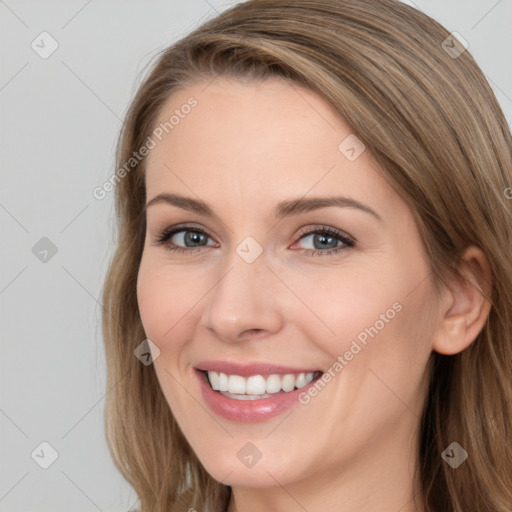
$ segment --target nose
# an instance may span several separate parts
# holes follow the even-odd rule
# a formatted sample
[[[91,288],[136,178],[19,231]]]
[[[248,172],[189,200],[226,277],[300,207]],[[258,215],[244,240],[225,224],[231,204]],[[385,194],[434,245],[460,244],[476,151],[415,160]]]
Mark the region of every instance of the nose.
[[[277,333],[283,326],[282,309],[279,305],[279,298],[283,292],[283,285],[269,268],[263,254],[250,264],[244,261],[234,250],[223,272],[219,277],[210,292],[205,298],[207,302],[202,315],[202,325],[223,342],[234,343]]]

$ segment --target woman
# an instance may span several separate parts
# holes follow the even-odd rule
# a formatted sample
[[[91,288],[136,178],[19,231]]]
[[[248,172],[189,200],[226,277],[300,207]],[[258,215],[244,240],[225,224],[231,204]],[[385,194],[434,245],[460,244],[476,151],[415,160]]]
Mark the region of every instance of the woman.
[[[504,116],[484,77],[464,45],[428,16],[394,0],[251,0],[227,10],[163,52],[137,92],[128,113],[118,147],[116,183],[118,245],[105,282],[103,324],[111,392],[107,395],[106,426],[112,457],[140,498],[142,512],[178,510],[241,511],[501,511],[512,509],[512,345],[511,203],[505,192],[512,183],[511,136]]]

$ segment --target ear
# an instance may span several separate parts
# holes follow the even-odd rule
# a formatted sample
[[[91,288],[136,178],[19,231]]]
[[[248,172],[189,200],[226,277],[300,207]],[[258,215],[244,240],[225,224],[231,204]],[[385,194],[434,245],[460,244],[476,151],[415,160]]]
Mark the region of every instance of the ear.
[[[488,261],[484,253],[478,247],[470,246],[463,254],[463,260],[460,270],[464,278],[456,275],[449,287],[447,305],[444,309],[444,314],[433,336],[433,350],[441,354],[452,355],[461,352],[473,342],[481,331],[487,319],[491,306],[490,297],[492,286],[492,277]]]

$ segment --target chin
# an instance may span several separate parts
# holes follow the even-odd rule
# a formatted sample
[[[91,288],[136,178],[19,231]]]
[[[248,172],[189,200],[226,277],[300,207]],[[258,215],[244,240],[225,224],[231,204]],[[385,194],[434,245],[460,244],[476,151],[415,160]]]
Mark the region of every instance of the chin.
[[[282,486],[292,480],[300,479],[300,474],[294,474],[293,468],[298,468],[298,464],[287,463],[284,466],[282,456],[267,457],[266,461],[263,453],[259,459],[250,442],[236,444],[241,444],[242,448],[229,449],[223,454],[214,454],[210,452],[206,457],[198,457],[202,465],[212,478],[225,485],[233,486],[261,488],[276,486],[278,481]],[[253,458],[248,454],[253,452]]]

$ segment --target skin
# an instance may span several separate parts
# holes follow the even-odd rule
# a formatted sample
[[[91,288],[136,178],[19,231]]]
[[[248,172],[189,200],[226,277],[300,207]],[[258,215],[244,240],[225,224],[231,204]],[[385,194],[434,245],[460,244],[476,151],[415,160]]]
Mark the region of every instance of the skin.
[[[337,147],[353,131],[320,96],[279,79],[256,83],[241,83],[220,77],[211,83],[199,82],[173,94],[160,112],[159,121],[164,121],[192,95],[199,103],[148,155],[146,181],[148,200],[165,191],[207,201],[218,218],[211,218],[161,202],[147,208],[147,234],[137,282],[139,308],[146,335],[161,351],[154,365],[163,393],[182,431],[206,470],[217,480],[233,487],[229,512],[278,511],[410,512],[424,510],[413,501],[417,432],[428,384],[427,364],[432,350],[452,355],[468,347],[481,329],[490,307],[476,287],[457,280],[438,296],[434,289],[424,248],[410,209],[383,176],[367,150],[351,162]],[[204,402],[192,368],[201,361],[215,359],[243,362],[263,361],[296,367],[314,367],[326,372],[365,328],[371,326],[397,302],[403,307],[307,405],[298,404],[272,420],[248,425],[215,417]],[[286,199],[343,194],[372,207],[382,220],[355,208],[328,207],[278,220],[269,214],[278,202]],[[183,230],[167,242],[192,249],[191,253],[175,253],[153,242],[164,229],[183,223],[191,223],[207,230],[210,235],[198,243],[185,245]],[[311,255],[343,244],[332,240],[325,250],[306,232],[326,226],[334,228],[356,239],[355,245],[335,254]],[[465,256],[470,281],[475,269],[488,278],[488,265],[480,250],[470,247]],[[254,238],[264,251],[253,263],[247,263],[235,250],[248,235]],[[236,454],[248,442],[254,443],[263,456],[251,469],[241,463]]]

